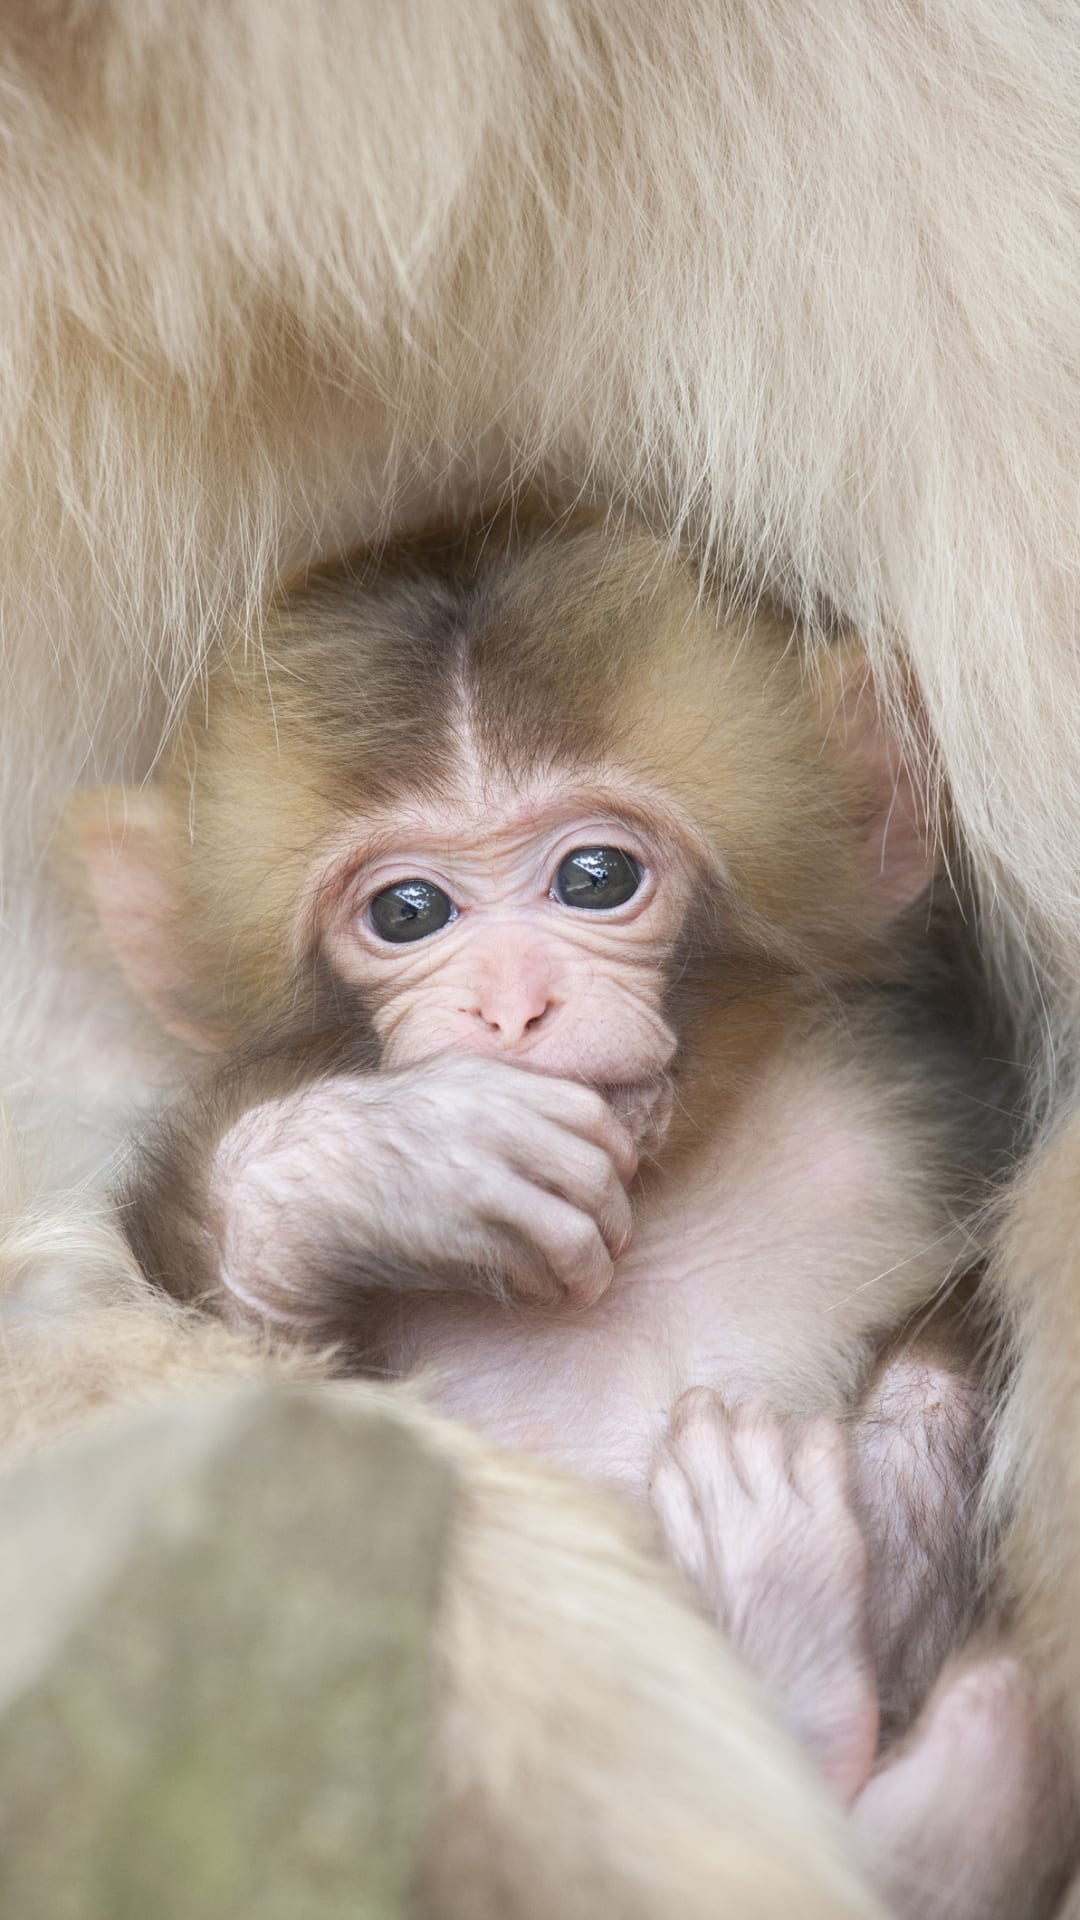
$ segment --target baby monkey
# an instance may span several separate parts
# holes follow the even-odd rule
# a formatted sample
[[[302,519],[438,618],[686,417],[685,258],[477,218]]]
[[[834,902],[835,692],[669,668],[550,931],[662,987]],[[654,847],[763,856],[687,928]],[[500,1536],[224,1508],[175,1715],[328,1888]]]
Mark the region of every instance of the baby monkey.
[[[688,559],[646,535],[580,516],[522,525],[505,519],[315,571],[274,599],[259,648],[240,635],[189,708],[165,768],[139,793],[83,797],[75,825],[97,912],[127,979],[179,1041],[220,1058],[147,1144],[124,1210],[145,1273],[180,1298],[340,1349],[394,1378],[423,1372],[438,1403],[504,1441],[651,1499],[665,1538],[855,1816],[867,1855],[903,1913],[1035,1915],[1061,1862],[1053,1751],[1020,1666],[1000,1640],[963,1653],[922,1707],[947,1657],[973,1629],[972,1501],[980,1472],[983,1424],[977,1373],[952,1336],[896,1346],[972,1256],[972,1223],[1005,1144],[963,981],[952,964],[948,905],[929,903],[936,862],[926,795],[882,716],[856,645],[839,643],[818,680],[806,677],[787,622],[714,604]]]

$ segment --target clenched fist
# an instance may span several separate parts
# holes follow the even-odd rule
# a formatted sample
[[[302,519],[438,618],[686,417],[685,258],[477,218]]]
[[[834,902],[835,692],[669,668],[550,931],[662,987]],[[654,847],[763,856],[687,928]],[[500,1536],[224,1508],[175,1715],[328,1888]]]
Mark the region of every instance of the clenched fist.
[[[600,1093],[577,1082],[548,1077],[487,1057],[458,1054],[398,1071],[329,1079],[250,1108],[226,1131],[215,1151],[210,1173],[210,1215],[225,1284],[238,1304],[290,1323],[318,1315],[325,1286],[488,1288],[534,1303],[589,1305],[603,1294],[632,1233],[628,1189],[638,1163],[632,1136]]]

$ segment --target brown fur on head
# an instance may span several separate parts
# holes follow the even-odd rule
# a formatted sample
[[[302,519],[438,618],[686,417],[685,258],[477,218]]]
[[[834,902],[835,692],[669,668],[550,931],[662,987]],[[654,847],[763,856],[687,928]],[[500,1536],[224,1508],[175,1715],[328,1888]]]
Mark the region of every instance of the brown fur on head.
[[[162,773],[140,794],[80,798],[73,817],[102,919],[127,974],[172,1027],[211,1046],[248,1037],[307,997],[326,894],[348,883],[348,835],[419,798],[452,791],[464,764],[486,778],[526,783],[561,772],[599,781],[610,770],[710,881],[740,931],[793,966],[840,974],[867,969],[893,916],[926,886],[932,867],[918,797],[882,731],[857,648],[840,648],[820,689],[806,684],[789,625],[768,614],[747,615],[704,596],[692,561],[639,530],[612,530],[583,515],[523,528],[508,517],[323,566],[280,590],[267,610],[259,647],[241,632],[188,710]]]

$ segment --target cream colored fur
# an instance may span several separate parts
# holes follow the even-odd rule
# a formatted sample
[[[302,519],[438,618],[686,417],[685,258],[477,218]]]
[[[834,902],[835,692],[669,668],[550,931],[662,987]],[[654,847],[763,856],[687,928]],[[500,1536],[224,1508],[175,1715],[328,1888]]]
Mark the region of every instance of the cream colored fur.
[[[455,1482],[444,1604],[436,1647],[435,1808],[418,1911],[433,1920],[592,1920],[602,1913],[628,1920],[713,1920],[720,1891],[747,1920],[795,1913],[808,1920],[885,1920],[845,1854],[842,1818],[762,1713],[755,1692],[708,1621],[652,1556],[636,1525],[605,1495],[573,1484],[535,1462],[493,1455],[463,1431],[436,1420],[402,1394],[340,1386],[324,1390],[407,1420],[419,1440],[450,1456]],[[149,1406],[169,1398],[181,1419],[194,1387],[255,1373],[296,1380],[306,1371],[295,1360],[261,1354],[207,1318],[117,1301],[109,1312],[75,1316],[58,1332],[31,1320],[15,1330],[7,1355],[27,1401],[27,1418],[6,1397],[0,1408],[0,1444],[9,1460],[105,1418],[109,1405]],[[76,1568],[74,1582],[93,1576],[93,1566]]]
[[[1068,1089],[1080,982],[1080,650],[1076,626],[1080,495],[1080,23],[1059,0],[410,0],[47,0],[9,11],[0,32],[0,569],[5,1079],[34,1161],[32,1202],[12,1191],[4,1242],[10,1284],[91,1302],[34,1333],[55,1346],[58,1401],[79,1340],[99,1352],[98,1317],[132,1314],[125,1262],[81,1183],[108,1163],[140,1055],[127,1018],[96,993],[39,867],[55,811],[75,779],[139,774],[230,611],[252,609],[277,568],[539,470],[699,536],[743,586],[777,590],[815,626],[838,615],[858,625],[881,672],[899,654],[914,667],[998,941],[1047,1041],[1045,1083]],[[1012,1562],[1053,1675],[1080,1697],[1080,1352],[1075,1195],[1080,1174],[1080,1123],[1033,1172],[998,1275],[1022,1352],[998,1473],[1030,1520]],[[101,1390],[126,1398],[148,1372],[230,1364],[215,1336],[171,1331]],[[23,1367],[23,1333],[11,1346],[8,1393],[47,1423],[46,1363]]]

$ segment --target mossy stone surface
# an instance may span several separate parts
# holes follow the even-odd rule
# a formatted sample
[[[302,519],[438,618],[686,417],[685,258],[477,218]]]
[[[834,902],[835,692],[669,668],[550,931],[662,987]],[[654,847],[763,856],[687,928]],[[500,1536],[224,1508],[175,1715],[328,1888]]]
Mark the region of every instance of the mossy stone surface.
[[[453,1472],[394,1418],[316,1393],[245,1387],[124,1421],[21,1469],[0,1486],[0,1637],[0,1911],[7,1920],[391,1920],[408,1913],[427,1819],[433,1647],[446,1533],[454,1495]]]

